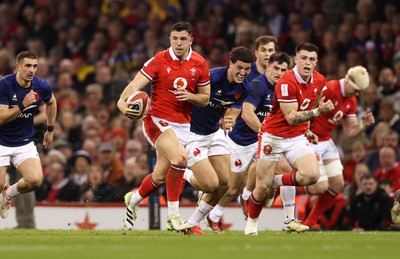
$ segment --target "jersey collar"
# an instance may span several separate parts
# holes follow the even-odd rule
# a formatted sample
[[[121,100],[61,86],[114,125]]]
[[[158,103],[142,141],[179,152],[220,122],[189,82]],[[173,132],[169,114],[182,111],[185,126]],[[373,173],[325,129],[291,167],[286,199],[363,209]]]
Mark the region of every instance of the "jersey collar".
[[[173,61],[174,60],[179,60],[175,54],[174,53],[172,49],[172,47],[171,47],[167,50],[169,50],[169,53]],[[187,61],[189,61],[191,57],[192,53],[192,49],[190,46],[189,52],[185,59]]]
[[[297,81],[301,84],[305,84],[305,85],[313,83],[313,72],[311,75],[311,79],[309,83],[305,82],[300,75],[297,69],[297,64],[293,69],[294,74]]]

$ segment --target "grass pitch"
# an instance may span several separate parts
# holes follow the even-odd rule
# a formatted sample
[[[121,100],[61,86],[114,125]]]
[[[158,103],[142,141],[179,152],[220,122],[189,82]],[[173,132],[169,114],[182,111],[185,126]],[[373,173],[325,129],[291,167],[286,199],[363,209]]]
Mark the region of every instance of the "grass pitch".
[[[8,230],[0,230],[0,258],[22,258],[26,259],[63,258],[76,259],[83,258],[87,259],[92,258],[122,259],[127,258],[171,258],[176,259],[183,258],[187,259],[202,258],[208,259],[213,258],[242,258],[246,259],[257,258],[305,258],[309,259],[314,258],[322,259],[335,258],[398,258],[399,250],[400,232],[310,232],[301,234],[293,233],[260,231],[258,236],[245,236],[242,232],[228,231],[224,234],[216,234],[205,230],[206,236],[186,236],[174,232],[162,231],[126,231],[58,230],[25,230],[12,229]]]

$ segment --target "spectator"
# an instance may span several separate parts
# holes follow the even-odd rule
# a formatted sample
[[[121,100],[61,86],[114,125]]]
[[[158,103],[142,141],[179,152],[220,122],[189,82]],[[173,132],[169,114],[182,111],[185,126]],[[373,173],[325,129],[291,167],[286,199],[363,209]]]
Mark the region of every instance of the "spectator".
[[[142,153],[143,155],[143,147],[142,143],[137,140],[133,139],[131,139],[127,141],[125,147],[125,160],[132,158],[139,159],[139,157]]]
[[[97,163],[99,165],[103,168],[104,178],[105,176],[106,181],[112,185],[115,185],[119,179],[123,176],[123,164],[121,160],[114,155],[113,148],[112,144],[109,142],[103,142],[99,147],[99,151]]]
[[[80,190],[79,186],[72,182],[68,177],[68,173],[67,169],[65,165],[59,162],[53,162],[50,166],[48,176],[44,180],[40,188],[36,190],[36,197],[37,201],[50,202],[75,202],[79,201],[80,197]]]
[[[390,226],[391,222],[390,210],[392,206],[392,200],[382,189],[378,188],[378,182],[372,175],[366,174],[361,177],[361,194],[357,195],[350,204],[343,222],[344,228],[347,230],[359,231],[370,230],[388,230]]]
[[[82,189],[82,200],[87,203],[98,202],[111,202],[116,201],[115,196],[115,190],[113,186],[106,182],[104,176],[102,167],[98,165],[90,165],[88,172],[88,181]]]
[[[116,199],[118,201],[123,201],[123,198],[126,193],[131,191],[140,186],[140,184],[144,178],[147,174],[147,172],[143,172],[140,168],[139,164],[136,162],[136,158],[132,157],[134,158],[130,158],[125,161],[124,166],[123,177],[119,180],[117,181],[116,186],[116,194],[117,192]]]
[[[380,167],[379,156],[380,149],[383,147],[391,147],[395,149],[396,153],[397,161],[400,161],[400,150],[398,147],[399,139],[399,135],[396,131],[392,130],[388,130],[383,132],[381,138],[382,140],[382,144],[377,148],[369,152],[365,158],[364,157],[364,162],[368,165],[372,173],[373,172],[374,172]]]
[[[88,170],[92,162],[92,158],[91,158],[89,153],[83,150],[78,150],[73,154],[71,163],[72,168],[70,177],[73,181],[76,184],[82,187],[83,186],[88,183],[87,182],[88,174]]]
[[[395,191],[397,191],[400,187],[400,164],[397,160],[396,157],[396,153],[397,155],[396,149],[390,146],[385,146],[380,149],[379,154],[379,160],[380,166],[374,173],[374,175],[378,180],[383,179],[389,179],[392,183],[394,192]]]
[[[361,192],[360,184],[362,175],[371,174],[369,169],[367,165],[363,163],[360,163],[356,164],[355,169],[352,180],[350,184],[345,185],[343,192],[347,200],[348,204],[353,200],[355,196],[360,194]]]

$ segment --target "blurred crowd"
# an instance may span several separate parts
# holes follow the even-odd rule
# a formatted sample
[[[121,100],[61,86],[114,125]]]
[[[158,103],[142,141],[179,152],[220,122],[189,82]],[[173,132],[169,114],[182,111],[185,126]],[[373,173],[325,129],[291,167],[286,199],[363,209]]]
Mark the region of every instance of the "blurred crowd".
[[[127,191],[137,187],[150,169],[148,161],[148,145],[143,135],[140,121],[133,122],[118,111],[116,103],[122,90],[148,59],[169,46],[169,26],[179,20],[191,22],[194,29],[194,49],[205,57],[210,68],[225,66],[229,50],[234,46],[242,45],[253,50],[256,37],[267,34],[278,36],[280,49],[293,56],[296,44],[307,42],[312,42],[320,47],[318,70],[329,80],[343,78],[349,67],[361,65],[367,68],[371,76],[371,86],[359,96],[359,115],[370,109],[378,122],[357,139],[346,139],[339,128],[334,138],[342,153],[346,186],[343,198],[348,205],[359,194],[363,192],[360,183],[361,175],[374,173],[389,195],[400,188],[399,141],[400,121],[400,3],[396,0],[250,0],[246,1],[222,0],[45,0],[5,1],[0,2],[0,77],[13,72],[16,54],[22,50],[29,49],[40,57],[37,76],[46,80],[51,85],[58,102],[58,116],[55,128],[55,140],[52,150],[42,150],[39,145],[45,128],[44,113],[37,114],[35,120],[38,144],[46,179],[36,194],[37,201],[68,201],[105,202],[122,201],[122,197]],[[193,202],[197,199],[196,191],[187,186],[183,194],[183,201]]]

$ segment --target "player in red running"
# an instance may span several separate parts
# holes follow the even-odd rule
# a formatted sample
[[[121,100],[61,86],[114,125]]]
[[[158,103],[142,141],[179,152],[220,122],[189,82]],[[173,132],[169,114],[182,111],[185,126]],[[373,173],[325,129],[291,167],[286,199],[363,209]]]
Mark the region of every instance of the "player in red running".
[[[179,199],[182,188],[183,174],[187,165],[187,156],[184,148],[190,131],[190,121],[193,105],[205,106],[209,103],[210,89],[210,74],[208,66],[204,58],[190,48],[193,42],[191,24],[186,22],[179,22],[171,25],[169,38],[171,47],[166,50],[158,52],[155,56],[146,62],[141,70],[123,91],[117,105],[123,114],[133,119],[138,116],[138,111],[128,108],[127,98],[134,92],[141,89],[151,82],[152,86],[151,105],[148,113],[143,120],[143,128],[146,139],[157,149],[156,153],[157,159],[154,172],[146,177],[136,192],[130,192],[125,195],[125,203],[127,208],[124,221],[125,228],[129,230],[133,229],[136,218],[137,207],[142,200],[158,189],[160,185],[166,183],[166,187],[168,199],[168,211],[167,230],[175,229],[184,223],[181,219],[179,212]]]
[[[320,195],[307,218],[303,223],[311,227],[316,224],[318,219],[325,211],[331,207],[334,199],[342,190],[344,186],[343,171],[343,166],[341,163],[339,153],[331,137],[334,129],[341,122],[344,134],[349,137],[355,137],[362,133],[364,129],[375,122],[373,114],[368,111],[362,116],[362,120],[358,121],[356,116],[357,104],[356,96],[369,86],[369,75],[366,69],[361,66],[356,66],[349,69],[345,77],[339,80],[327,81],[327,88],[323,93],[326,99],[330,99],[334,104],[335,108],[330,112],[318,117],[311,122],[311,131],[317,135],[319,140],[317,145],[313,145],[314,150],[320,159],[320,177],[317,183],[313,185],[305,187],[308,193],[315,195]]]
[[[288,71],[281,77],[276,85],[272,109],[262,124],[259,139],[257,166],[256,170],[257,174],[256,186],[249,200],[249,212],[245,231],[245,235],[258,235],[258,219],[267,197],[271,196],[275,187],[285,185],[309,185],[317,182],[319,175],[318,162],[307,138],[317,140],[317,136],[309,130],[309,121],[333,109],[333,103],[323,97],[319,98],[325,85],[325,78],[321,74],[314,70],[317,64],[319,48],[315,45],[308,42],[297,46],[294,60],[296,65],[293,69]],[[280,175],[274,175],[281,153],[296,170]]]

